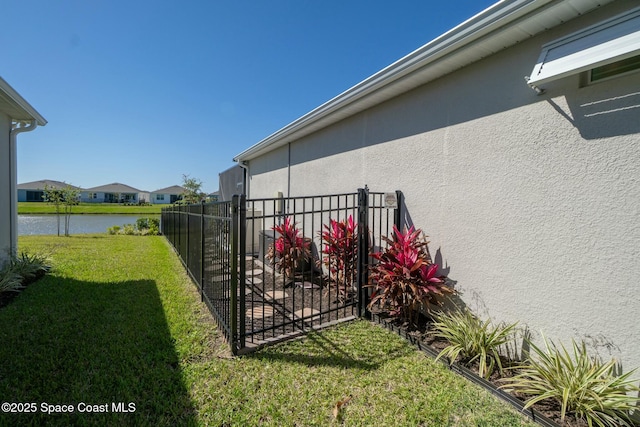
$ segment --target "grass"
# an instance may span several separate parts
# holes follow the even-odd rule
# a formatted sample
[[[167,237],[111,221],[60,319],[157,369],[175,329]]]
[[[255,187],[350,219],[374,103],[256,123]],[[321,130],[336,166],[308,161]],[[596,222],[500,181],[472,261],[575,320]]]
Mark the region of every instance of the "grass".
[[[22,236],[19,241],[20,249],[35,253],[48,253],[55,270],[29,287],[9,305],[0,310],[0,396],[3,402],[33,402],[39,406],[36,414],[0,414],[0,425],[46,425],[243,426],[263,425],[270,426],[380,425],[391,426],[511,426],[532,425],[492,396],[435,363],[394,334],[366,321],[357,321],[265,349],[248,356],[232,358],[192,285],[163,237],[88,235],[63,238],[44,236]],[[77,411],[72,414],[42,414],[41,404],[73,404]],[[108,405],[109,413],[77,413],[78,403]],[[135,403],[134,413],[111,413],[112,402]],[[350,402],[339,409],[335,405],[351,396]]]
[[[81,203],[72,208],[72,214],[129,214],[133,215],[160,214],[162,208],[169,205],[155,205],[139,206],[137,205],[127,206],[114,203]],[[18,202],[18,214],[56,214],[55,205],[43,202]]]

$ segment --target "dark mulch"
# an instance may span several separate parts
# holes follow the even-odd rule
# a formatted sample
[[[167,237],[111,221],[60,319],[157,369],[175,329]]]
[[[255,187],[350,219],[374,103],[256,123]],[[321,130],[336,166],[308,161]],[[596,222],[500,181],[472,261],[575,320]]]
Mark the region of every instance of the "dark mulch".
[[[417,320],[412,324],[403,323],[398,317],[392,317],[386,311],[373,308],[372,313],[380,319],[382,323],[400,331],[402,335],[406,335],[423,347],[427,346],[434,350],[437,354],[448,345],[447,341],[441,338],[433,336],[433,320],[425,315],[420,314]],[[577,419],[571,414],[567,414],[563,423],[561,420],[561,407],[560,403],[550,399],[532,405],[535,410],[557,424],[566,427],[585,427],[589,425],[581,419]],[[488,381],[497,387],[505,384],[501,381],[505,378],[514,375],[518,372],[512,369],[504,370],[502,374],[497,371],[493,372]],[[478,372],[478,363],[469,364],[459,358],[456,362],[474,372]],[[501,362],[504,367],[514,366],[517,363],[502,357]],[[521,395],[513,395],[524,402],[528,397]]]
[[[249,342],[257,343],[300,331],[334,322],[356,315],[356,301],[352,298],[345,298],[338,293],[334,283],[328,280],[327,276],[315,269],[309,268],[302,272],[298,272],[294,278],[285,279],[282,275],[276,272],[268,262],[262,262],[256,258],[246,259],[246,281],[244,306],[245,312],[245,328]],[[274,300],[268,296],[278,295]]]

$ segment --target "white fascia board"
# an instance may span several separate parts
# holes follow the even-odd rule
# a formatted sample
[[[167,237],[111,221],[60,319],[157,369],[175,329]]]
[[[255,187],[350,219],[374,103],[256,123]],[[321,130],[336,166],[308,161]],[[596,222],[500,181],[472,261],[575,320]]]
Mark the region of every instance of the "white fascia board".
[[[524,16],[557,0],[502,0],[479,13],[471,18],[354,86],[267,137],[233,158],[236,163],[249,160],[260,154],[290,142],[287,137],[296,133],[341,109],[360,100],[370,94],[390,85],[408,74],[437,62],[440,59],[457,51],[487,35],[507,25],[516,21]]]
[[[530,85],[540,86],[541,84],[634,56],[640,54],[640,8],[635,8],[625,13],[554,41],[543,46],[542,51],[528,81]]]
[[[38,126],[44,126],[47,124],[47,120],[41,115],[14,89],[0,76],[0,90],[5,96],[9,102],[11,102],[12,106],[25,115],[22,117],[12,117],[12,119],[19,120],[23,120],[27,117],[31,120],[35,120]]]

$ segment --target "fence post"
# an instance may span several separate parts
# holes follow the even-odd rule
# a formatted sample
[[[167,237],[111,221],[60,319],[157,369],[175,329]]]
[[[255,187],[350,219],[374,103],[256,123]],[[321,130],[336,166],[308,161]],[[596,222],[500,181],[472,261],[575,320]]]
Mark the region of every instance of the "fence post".
[[[205,237],[206,235],[204,225],[205,225],[204,216],[204,208],[205,202],[203,199],[201,202],[200,222],[201,238],[201,248],[200,253],[201,251],[200,274],[200,285],[201,301],[204,301],[204,292],[203,287],[204,289],[205,265],[205,251],[206,247],[205,242]]]
[[[404,227],[403,220],[403,213],[404,197],[402,191],[398,190],[396,191],[397,207],[394,213],[394,221],[395,225],[398,230],[402,231]]]
[[[238,285],[240,301],[239,302],[239,311],[238,315],[239,321],[239,348],[245,348],[246,332],[246,318],[245,314],[246,310],[246,264],[245,259],[246,255],[247,227],[246,213],[247,215],[246,196],[242,194],[239,201],[239,241],[237,259],[239,259],[239,276]]]
[[[365,316],[368,299],[366,288],[364,287],[368,281],[368,264],[367,262],[369,254],[368,223],[368,195],[369,191],[366,185],[365,188],[358,189],[358,252],[357,265],[358,287],[358,313],[359,317]]]
[[[230,260],[231,273],[230,294],[230,328],[231,350],[235,356],[238,351],[238,308],[237,304],[238,274],[238,270],[239,218],[239,210],[240,196],[233,194],[231,208],[231,237]]]

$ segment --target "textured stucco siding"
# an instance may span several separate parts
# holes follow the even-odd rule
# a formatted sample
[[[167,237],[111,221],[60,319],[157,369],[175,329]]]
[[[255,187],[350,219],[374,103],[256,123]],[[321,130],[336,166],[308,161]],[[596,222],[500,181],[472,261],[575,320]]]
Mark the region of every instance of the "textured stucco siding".
[[[479,315],[501,321],[518,321],[537,338],[540,333],[568,345],[571,338],[585,339],[601,357],[617,357],[625,370],[640,367],[640,323],[637,319],[640,296],[640,72],[581,88],[580,76],[569,77],[546,85],[546,94],[539,96],[525,84],[524,77],[530,72],[543,44],[620,12],[623,3],[594,12],[343,121],[250,162],[250,198],[271,197],[277,190],[293,196],[351,191],[366,184],[374,191],[404,191],[409,219],[430,236],[432,254],[456,283],[463,302]]]

